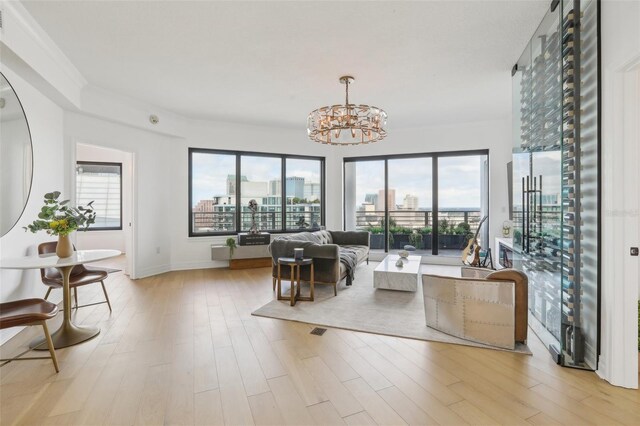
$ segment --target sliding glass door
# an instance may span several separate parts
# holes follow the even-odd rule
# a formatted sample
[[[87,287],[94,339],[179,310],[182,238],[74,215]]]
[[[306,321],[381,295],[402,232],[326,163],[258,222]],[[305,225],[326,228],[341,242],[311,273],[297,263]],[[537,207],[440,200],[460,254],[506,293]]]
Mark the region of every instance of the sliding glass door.
[[[488,211],[487,204],[487,155],[454,155],[438,158],[438,207],[437,212],[438,228],[438,254],[459,257],[462,250],[477,233],[482,247],[489,247],[490,243],[487,238],[488,232],[478,232],[480,223]],[[485,223],[480,231],[488,231],[488,227]]]
[[[344,164],[345,170],[345,178],[344,182],[345,190],[345,230],[368,230],[372,233],[370,242],[372,250],[385,250],[385,212],[386,208],[385,199],[385,160],[379,161],[368,161],[348,162]]]
[[[390,252],[406,249],[413,250],[422,255],[460,256],[469,239],[474,236],[483,217],[488,214],[488,151],[468,151],[425,154],[348,158],[344,158],[344,222],[346,230],[367,230],[371,232],[371,249],[375,251]],[[478,234],[488,247],[488,225]]]
[[[388,246],[390,250],[402,250],[405,246],[409,245],[420,251],[431,252],[432,217],[432,157],[420,157],[417,158],[387,159],[388,173],[388,199],[389,225],[388,236],[389,242]]]

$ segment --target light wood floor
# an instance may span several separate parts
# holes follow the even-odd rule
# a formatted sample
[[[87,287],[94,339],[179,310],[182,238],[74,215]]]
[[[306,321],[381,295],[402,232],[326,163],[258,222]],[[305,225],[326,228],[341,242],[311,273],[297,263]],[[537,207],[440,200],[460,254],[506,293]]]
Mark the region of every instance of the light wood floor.
[[[556,367],[540,342],[530,333],[530,345],[533,356],[330,329],[321,337],[310,335],[311,325],[254,317],[250,312],[273,298],[269,269],[235,271],[213,269],[169,273],[132,282],[122,273],[111,275],[107,282],[114,311],[110,316],[106,305],[79,309],[75,322],[101,326],[100,336],[79,346],[58,350],[61,372],[55,375],[50,361],[14,362],[0,369],[0,424],[8,424],[292,424],[572,424],[640,424],[640,392],[612,387],[592,373]],[[1,350],[3,357],[16,352],[36,334],[35,327],[11,340]],[[80,290],[81,303],[101,300],[100,286]]]

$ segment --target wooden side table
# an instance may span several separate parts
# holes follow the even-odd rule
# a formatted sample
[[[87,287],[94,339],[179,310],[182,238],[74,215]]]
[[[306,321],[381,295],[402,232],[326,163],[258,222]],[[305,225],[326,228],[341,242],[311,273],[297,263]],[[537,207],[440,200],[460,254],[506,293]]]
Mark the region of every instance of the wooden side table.
[[[277,290],[277,300],[290,300],[291,306],[294,306],[297,301],[314,301],[314,266],[312,258],[307,258],[299,259],[283,257],[278,259]],[[308,264],[311,268],[310,273],[310,296],[300,296],[300,271],[302,266],[307,266]],[[290,266],[290,278],[291,280],[290,297],[283,297],[281,290],[281,266]],[[297,290],[296,287],[296,280],[297,282]]]

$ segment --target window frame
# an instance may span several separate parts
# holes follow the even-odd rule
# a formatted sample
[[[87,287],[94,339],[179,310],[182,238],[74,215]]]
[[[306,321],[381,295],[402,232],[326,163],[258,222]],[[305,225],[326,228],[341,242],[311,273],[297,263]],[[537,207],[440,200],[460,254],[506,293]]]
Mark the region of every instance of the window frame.
[[[119,193],[120,197],[119,214],[119,219],[120,225],[117,227],[95,227],[89,226],[85,231],[119,231],[123,230],[123,183],[122,162],[108,162],[77,160],[76,163],[76,168],[80,165],[114,166],[116,166],[119,168],[120,176],[120,189]],[[75,196],[76,200],[78,197],[78,193],[77,172],[76,170],[75,192],[76,192]]]
[[[286,229],[286,196],[282,196],[282,194],[286,194],[286,159],[316,160],[320,162],[321,205],[320,210],[321,217],[320,226],[324,228],[326,219],[326,209],[325,178],[326,158],[319,156],[311,156],[292,154],[269,153],[248,151],[201,148],[189,147],[188,152],[188,234],[189,238],[236,235],[241,232],[247,232],[241,230],[242,224],[241,218],[242,208],[240,201],[242,197],[241,191],[242,161],[242,156],[251,157],[259,157],[278,158],[281,162],[280,178],[281,184],[281,215],[280,228],[276,230],[268,230],[267,232],[274,234],[295,233],[304,231]],[[194,232],[193,225],[193,214],[192,210],[193,202],[193,153],[228,155],[235,155],[235,175],[236,181],[235,210],[234,214],[236,227],[234,231],[228,231]]]
[[[433,228],[437,229],[439,219],[438,215],[439,205],[438,159],[448,157],[459,157],[468,156],[485,155],[487,159],[487,168],[489,172],[487,175],[487,192],[486,196],[487,204],[487,215],[490,216],[490,153],[489,149],[449,151],[396,154],[367,156],[347,157],[343,157],[343,178],[346,174],[346,164],[354,162],[379,161],[384,161],[384,181],[385,201],[384,252],[389,254],[390,250],[388,242],[389,205],[387,205],[388,179],[388,161],[399,159],[431,158],[432,162],[432,216]],[[343,179],[342,191],[343,193],[343,230],[346,230],[347,217],[345,180]],[[438,256],[439,243],[438,232],[432,232],[432,251],[431,255]]]

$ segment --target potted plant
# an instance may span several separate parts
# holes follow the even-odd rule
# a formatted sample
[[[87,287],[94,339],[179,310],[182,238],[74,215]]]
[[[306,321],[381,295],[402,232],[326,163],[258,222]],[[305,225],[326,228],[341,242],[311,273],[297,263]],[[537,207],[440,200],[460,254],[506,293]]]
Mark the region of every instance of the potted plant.
[[[390,247],[393,247],[395,249],[404,249],[404,246],[410,243],[409,237],[412,233],[411,229],[404,227],[390,227],[390,235],[393,235],[393,245],[390,237]]]
[[[424,227],[419,230],[419,233],[422,235],[423,249],[427,250],[432,248],[432,228],[430,227]]]
[[[58,190],[44,195],[44,205],[41,209],[38,215],[38,219],[27,225],[24,229],[33,233],[43,230],[48,234],[58,236],[58,242],[56,248],[56,255],[61,258],[70,257],[73,253],[73,247],[68,236],[74,231],[79,229],[86,231],[91,224],[95,223],[96,214],[92,207],[93,201],[89,202],[86,206],[81,206],[73,207],[68,205],[69,200],[57,201],[61,194]]]
[[[416,231],[413,231],[409,236],[409,243],[418,250],[422,249],[423,238],[422,234]]]
[[[237,247],[236,243],[236,239],[232,237],[230,237],[226,239],[225,244],[229,249],[229,259],[232,259],[234,252],[234,251]]]
[[[382,227],[378,226],[369,226],[369,232],[371,233],[370,238],[370,249],[384,249],[384,231]]]

